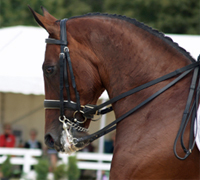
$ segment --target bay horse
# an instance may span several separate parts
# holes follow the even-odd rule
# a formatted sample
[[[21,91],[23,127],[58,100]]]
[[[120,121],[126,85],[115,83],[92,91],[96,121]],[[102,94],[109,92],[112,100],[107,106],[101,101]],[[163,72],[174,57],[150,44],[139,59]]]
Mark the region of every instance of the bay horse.
[[[163,34],[133,19],[118,15],[98,14],[89,14],[62,20],[58,20],[42,8],[44,16],[37,13],[29,7],[37,23],[49,32],[49,37],[46,41],[45,59],[43,65],[45,88],[45,143],[49,147],[65,153],[71,153],[83,148],[95,139],[116,128],[116,139],[110,173],[110,179],[115,180],[146,179],[200,179],[200,153],[195,144],[190,141],[194,124],[190,115],[187,121],[182,125],[181,120],[185,115],[185,107],[189,107],[189,111],[194,106],[195,112],[198,107],[198,95],[187,100],[192,90],[198,92],[197,83],[192,83],[194,78],[199,79],[199,64],[183,49]],[[95,105],[103,90],[107,90],[110,100],[105,106],[110,103],[113,105],[105,110],[113,109],[117,120],[114,124],[93,135],[88,135],[88,128],[94,113],[101,113],[97,110]],[[182,130],[184,135],[179,139],[180,126],[184,126]],[[192,105],[186,102],[196,102]],[[170,82],[173,86],[168,87]],[[186,154],[187,158],[182,158]]]

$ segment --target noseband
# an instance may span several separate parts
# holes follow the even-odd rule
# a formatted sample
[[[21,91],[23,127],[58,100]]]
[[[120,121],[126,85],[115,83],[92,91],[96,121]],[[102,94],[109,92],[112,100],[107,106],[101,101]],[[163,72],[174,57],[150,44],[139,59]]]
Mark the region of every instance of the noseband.
[[[80,105],[80,98],[76,86],[75,78],[73,72],[69,51],[67,39],[66,29],[66,25],[67,19],[60,20],[60,40],[48,38],[46,41],[47,44],[55,44],[61,46],[59,57],[60,69],[60,100],[44,100],[44,107],[47,109],[60,109],[60,114],[59,119],[63,124],[63,128],[66,132],[70,142],[74,145],[81,143],[90,143],[100,137],[116,129],[116,125],[121,121],[154,99],[161,94],[174,85],[186,76],[193,70],[193,76],[187,101],[186,105],[179,130],[174,144],[174,152],[176,157],[181,160],[185,159],[190,155],[195,144],[194,128],[191,128],[190,132],[189,145],[188,150],[185,146],[183,142],[183,136],[187,125],[190,120],[193,127],[197,116],[196,112],[197,112],[199,100],[200,92],[199,68],[200,66],[200,56],[198,57],[198,61],[188,65],[147,83],[132,89],[113,98],[99,105]],[[89,130],[79,125],[84,123],[88,119],[92,119],[94,114],[98,115],[105,114],[113,110],[111,104],[123,98],[131,95],[142,90],[173,77],[176,77],[171,82],[151,96],[141,103],[102,129],[90,135],[78,138],[74,138],[68,133],[67,129],[67,125],[76,129],[79,131],[87,132]],[[71,101],[70,96],[70,91],[68,77],[68,73],[67,69],[69,69],[69,72],[71,79],[72,86],[75,93],[76,102]],[[181,141],[181,145],[185,153],[185,157],[179,157],[176,151],[177,142],[180,136]],[[74,111],[73,119],[71,120],[65,117],[65,109],[69,109]],[[76,117],[77,113],[83,114],[84,120],[80,122]],[[64,100],[64,86],[67,92],[67,100]],[[108,107],[106,106],[111,105]]]

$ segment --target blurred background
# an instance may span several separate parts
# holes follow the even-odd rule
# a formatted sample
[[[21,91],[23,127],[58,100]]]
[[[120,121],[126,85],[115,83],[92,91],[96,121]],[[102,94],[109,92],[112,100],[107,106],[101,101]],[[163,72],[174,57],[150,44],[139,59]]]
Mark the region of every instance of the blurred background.
[[[0,27],[5,27],[19,25],[29,25],[38,26],[33,19],[32,16],[27,7],[27,3],[37,12],[41,13],[40,7],[43,6],[54,16],[58,19],[67,18],[73,16],[82,15],[86,13],[93,12],[98,12],[125,15],[132,18],[135,18],[139,21],[144,23],[165,33],[182,34],[200,34],[200,1],[196,0],[180,0],[176,1],[172,0],[164,0],[160,1],[156,0],[58,0],[47,0],[49,1],[41,0],[0,0]]]

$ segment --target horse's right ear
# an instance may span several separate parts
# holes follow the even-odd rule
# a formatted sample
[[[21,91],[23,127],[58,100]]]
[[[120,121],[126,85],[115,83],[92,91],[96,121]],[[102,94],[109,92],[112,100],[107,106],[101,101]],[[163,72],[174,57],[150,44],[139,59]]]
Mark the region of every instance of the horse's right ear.
[[[36,12],[28,5],[28,6],[34,17],[37,23],[41,26],[46,29],[49,34],[57,34],[57,22],[56,24],[57,19],[50,14],[48,12],[45,8],[41,7],[43,11],[44,16],[41,15]]]

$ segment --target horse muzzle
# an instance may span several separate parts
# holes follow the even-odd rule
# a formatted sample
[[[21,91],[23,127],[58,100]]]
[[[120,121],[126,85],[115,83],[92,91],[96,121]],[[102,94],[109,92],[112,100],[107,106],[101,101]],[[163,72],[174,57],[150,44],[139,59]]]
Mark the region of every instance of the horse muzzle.
[[[45,136],[45,143],[48,147],[52,149],[56,149],[58,152],[62,152],[68,154],[70,154],[79,150],[82,149],[90,143],[86,141],[81,142],[77,140],[87,134],[88,129],[85,128],[80,126],[76,121],[76,123],[71,120],[67,119],[64,115],[63,119],[59,118],[59,121],[63,123],[63,127],[61,132],[59,136],[56,136],[51,133],[47,133]]]

